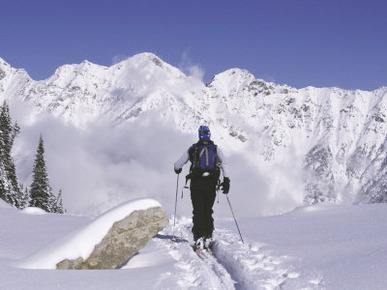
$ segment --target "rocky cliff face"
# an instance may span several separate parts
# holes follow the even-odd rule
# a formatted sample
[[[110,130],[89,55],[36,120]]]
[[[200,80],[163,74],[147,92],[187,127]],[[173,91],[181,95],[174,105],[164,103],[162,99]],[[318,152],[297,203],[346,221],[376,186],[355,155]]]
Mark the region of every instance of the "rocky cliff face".
[[[283,157],[294,154],[299,157],[295,166],[305,171],[305,202],[312,203],[327,200],[353,202],[380,202],[386,199],[386,144],[387,122],[387,87],[372,92],[343,90],[338,88],[318,88],[310,87],[298,89],[257,79],[246,70],[231,69],[217,75],[206,85],[184,74],[151,53],[143,53],[110,67],[102,67],[86,61],[80,64],[59,67],[53,76],[43,81],[32,81],[25,71],[14,69],[0,59],[0,98],[10,100],[17,99],[32,105],[36,119],[41,111],[45,111],[66,122],[85,129],[94,122],[102,120],[116,126],[127,126],[147,117],[149,112],[155,113],[181,131],[194,132],[201,123],[207,123],[220,138],[219,142],[225,147],[227,152],[240,152],[246,150],[259,162],[276,162],[280,164]]]

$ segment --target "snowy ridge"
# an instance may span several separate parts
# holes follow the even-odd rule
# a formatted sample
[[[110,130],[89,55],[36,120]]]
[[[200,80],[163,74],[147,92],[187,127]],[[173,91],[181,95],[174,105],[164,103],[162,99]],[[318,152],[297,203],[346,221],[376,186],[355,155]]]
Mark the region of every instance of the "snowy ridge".
[[[43,112],[48,112],[56,118],[79,128],[90,128],[98,122],[126,128],[149,122],[165,122],[182,132],[196,134],[197,126],[203,123],[209,124],[218,142],[228,155],[239,154],[246,151],[246,161],[255,168],[257,177],[267,174],[264,169],[289,164],[297,175],[287,182],[298,182],[297,188],[303,187],[304,192],[299,202],[315,203],[328,200],[340,203],[363,202],[373,202],[383,199],[385,186],[381,172],[385,172],[387,121],[387,86],[371,92],[357,90],[351,91],[335,88],[318,88],[310,87],[298,89],[257,79],[246,70],[236,68],[217,74],[210,83],[206,85],[171,66],[152,53],[141,53],[108,68],[85,61],[80,64],[65,65],[57,69],[54,75],[44,81],[32,81],[24,70],[15,70],[3,60],[0,64],[0,98],[11,102],[22,101],[33,108],[32,120],[38,120]],[[263,179],[271,180],[272,176],[263,176]]]

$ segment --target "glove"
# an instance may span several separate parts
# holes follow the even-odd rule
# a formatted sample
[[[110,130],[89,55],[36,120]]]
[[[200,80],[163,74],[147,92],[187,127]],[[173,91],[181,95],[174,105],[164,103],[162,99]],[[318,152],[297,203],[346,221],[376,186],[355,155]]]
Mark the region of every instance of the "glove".
[[[229,193],[230,185],[230,179],[228,177],[224,177],[223,182],[221,185],[222,185],[222,189],[224,194],[228,194]]]
[[[174,170],[176,174],[180,174],[182,172],[182,168],[178,168],[180,169],[174,169]]]

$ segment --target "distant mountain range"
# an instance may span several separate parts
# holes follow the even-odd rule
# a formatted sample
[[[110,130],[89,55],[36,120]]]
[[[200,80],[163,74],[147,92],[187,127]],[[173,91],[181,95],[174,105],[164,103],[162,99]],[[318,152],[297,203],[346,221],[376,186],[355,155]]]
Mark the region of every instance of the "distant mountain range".
[[[257,79],[249,71],[234,68],[218,74],[207,84],[184,74],[178,69],[168,64],[152,53],[141,53],[108,68],[85,61],[80,64],[65,65],[58,68],[52,76],[45,80],[39,81],[32,80],[25,70],[13,68],[0,58],[0,99],[19,100],[32,106],[35,118],[42,112],[48,112],[55,117],[84,130],[93,122],[103,120],[115,126],[129,126],[138,120],[150,117],[149,113],[156,114],[182,132],[195,132],[201,123],[208,124],[227,152],[238,152],[248,150],[251,162],[275,162],[280,165],[283,158],[295,157],[295,167],[304,170],[304,202],[311,203],[326,201],[357,203],[382,202],[387,201],[387,86],[371,92],[358,90],[352,91],[336,88],[321,88],[309,87],[298,89]]]

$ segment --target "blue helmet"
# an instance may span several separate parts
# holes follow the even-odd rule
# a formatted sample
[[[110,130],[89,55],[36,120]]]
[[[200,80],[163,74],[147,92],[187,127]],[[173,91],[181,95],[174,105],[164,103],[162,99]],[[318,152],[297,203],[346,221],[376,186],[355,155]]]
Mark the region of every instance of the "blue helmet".
[[[210,140],[211,134],[210,130],[208,126],[200,126],[198,130],[199,138],[201,140]]]

